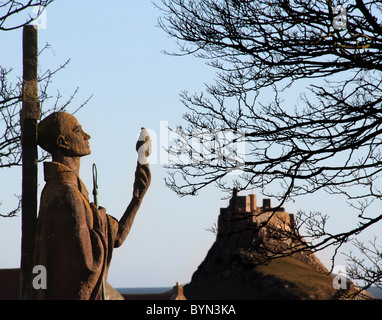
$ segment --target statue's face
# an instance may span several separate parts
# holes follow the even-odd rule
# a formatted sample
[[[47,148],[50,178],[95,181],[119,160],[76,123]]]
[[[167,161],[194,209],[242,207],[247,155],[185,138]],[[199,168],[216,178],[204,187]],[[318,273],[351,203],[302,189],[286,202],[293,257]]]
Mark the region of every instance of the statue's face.
[[[89,143],[90,135],[83,131],[82,127],[74,116],[66,114],[63,125],[61,126],[62,130],[57,142],[59,147],[63,150],[66,156],[82,156],[89,155],[91,152]]]

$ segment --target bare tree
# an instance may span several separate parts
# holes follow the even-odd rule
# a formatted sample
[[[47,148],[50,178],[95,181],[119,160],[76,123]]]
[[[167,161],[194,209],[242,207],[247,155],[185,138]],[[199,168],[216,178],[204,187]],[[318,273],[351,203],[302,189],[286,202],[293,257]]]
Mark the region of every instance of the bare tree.
[[[378,288],[382,288],[382,276],[381,278],[382,270],[382,250],[381,246],[377,244],[377,239],[375,238],[366,243],[356,240],[354,242],[355,248],[363,255],[355,254],[351,252],[347,254],[349,265],[347,269],[348,274],[349,278],[360,281],[364,283],[363,289],[367,289],[374,285],[378,287]]]
[[[257,189],[267,196],[278,199],[278,209],[289,199],[323,190],[330,194],[343,194],[349,203],[359,211],[354,228],[336,233],[327,231],[327,215],[301,212],[297,217],[299,229],[305,228],[306,247],[315,251],[334,245],[336,250],[353,236],[382,220],[382,213],[370,207],[382,199],[379,176],[382,169],[381,130],[382,119],[381,115],[382,89],[381,85],[382,7],[380,1],[346,1],[337,7],[332,1],[320,0],[310,1],[292,0],[254,1],[162,0],[161,10],[163,14],[158,23],[165,32],[177,40],[180,50],[173,55],[194,55],[207,61],[217,72],[216,83],[206,86],[206,93],[195,94],[181,93],[182,102],[190,111],[183,116],[188,126],[176,129],[179,139],[169,150],[175,160],[168,166],[170,171],[167,185],[180,195],[195,194],[207,185],[214,184],[230,193],[233,187],[239,190]],[[259,101],[263,91],[274,94],[271,101]],[[230,141],[219,139],[218,133],[233,137]],[[382,274],[377,274],[369,283],[379,283]],[[206,141],[201,149],[194,139]],[[235,170],[240,173],[235,180],[230,174]],[[245,149],[238,148],[238,143],[245,143]],[[290,97],[291,90],[295,97],[293,102]],[[288,101],[282,100],[289,93]]]

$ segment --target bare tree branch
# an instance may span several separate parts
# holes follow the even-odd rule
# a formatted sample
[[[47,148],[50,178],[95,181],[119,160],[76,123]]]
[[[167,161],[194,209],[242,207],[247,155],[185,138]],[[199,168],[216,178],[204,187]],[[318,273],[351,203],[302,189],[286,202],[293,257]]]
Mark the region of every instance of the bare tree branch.
[[[324,191],[331,195],[342,195],[359,214],[355,218],[355,225],[347,230],[328,231],[328,216],[320,213],[299,212],[297,227],[305,239],[293,249],[317,251],[332,246],[337,252],[342,245],[381,220],[382,214],[373,208],[382,198],[380,179],[382,168],[382,72],[382,6],[379,1],[346,0],[343,5],[346,10],[346,28],[336,29],[333,22],[338,15],[331,1],[275,0],[270,1],[206,0],[162,0],[159,26],[178,42],[179,50],[174,55],[193,55],[204,60],[217,71],[217,78],[214,84],[206,86],[206,92],[198,94],[181,93],[181,101],[189,111],[183,115],[187,126],[173,131],[176,137],[168,151],[171,157],[166,185],[181,196],[193,195],[212,183],[230,195],[234,187],[240,190],[258,189],[264,195],[278,200],[278,207],[299,196]],[[291,247],[286,252],[273,254],[290,254]],[[268,101],[264,101],[263,92],[267,94]],[[285,237],[295,237],[290,231]]]
[[[38,18],[46,7],[55,0],[39,0],[19,1],[15,1],[11,0],[9,1],[4,1],[0,3],[0,30],[4,31],[8,31],[17,29],[29,24]],[[33,7],[37,9],[32,12]]]

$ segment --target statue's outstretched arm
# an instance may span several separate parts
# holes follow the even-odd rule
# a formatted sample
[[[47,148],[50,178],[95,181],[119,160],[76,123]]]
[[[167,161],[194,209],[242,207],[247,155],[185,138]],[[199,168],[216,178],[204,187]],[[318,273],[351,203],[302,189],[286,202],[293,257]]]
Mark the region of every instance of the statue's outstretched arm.
[[[151,180],[151,174],[150,169],[148,164],[142,165],[138,163],[135,174],[135,179],[134,186],[133,197],[124,214],[119,222],[118,231],[115,241],[115,247],[119,247],[123,243],[130,231],[135,217],[138,210],[142,202],[144,196],[150,184]]]

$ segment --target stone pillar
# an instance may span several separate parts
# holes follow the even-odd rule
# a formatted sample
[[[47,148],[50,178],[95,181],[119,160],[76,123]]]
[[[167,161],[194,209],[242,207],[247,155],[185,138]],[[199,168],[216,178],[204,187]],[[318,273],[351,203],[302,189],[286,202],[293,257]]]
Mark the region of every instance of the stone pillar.
[[[32,289],[32,276],[35,233],[37,218],[37,163],[38,159],[37,146],[37,125],[40,118],[40,108],[38,99],[37,60],[38,55],[37,34],[37,26],[28,25],[23,27],[23,76],[22,99],[22,109],[20,113],[21,136],[22,156],[22,223],[21,258],[21,274],[20,289],[21,299],[30,299],[30,293]]]

